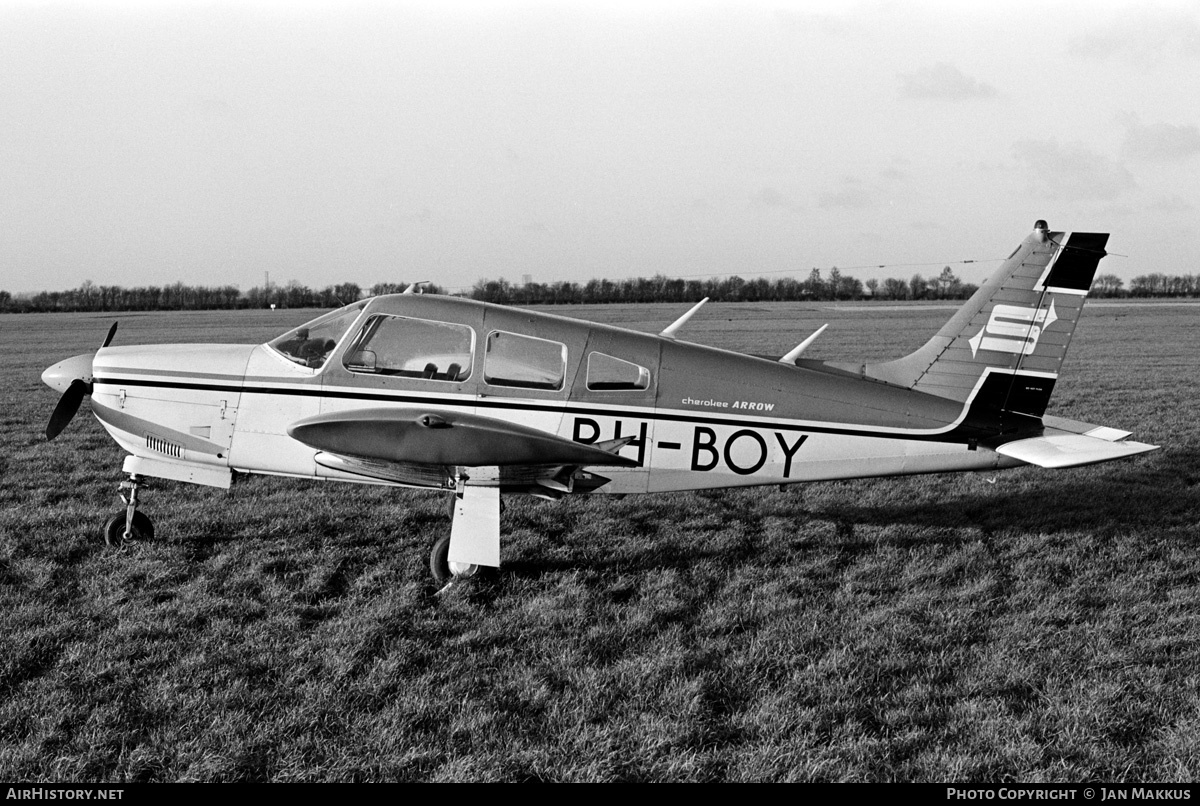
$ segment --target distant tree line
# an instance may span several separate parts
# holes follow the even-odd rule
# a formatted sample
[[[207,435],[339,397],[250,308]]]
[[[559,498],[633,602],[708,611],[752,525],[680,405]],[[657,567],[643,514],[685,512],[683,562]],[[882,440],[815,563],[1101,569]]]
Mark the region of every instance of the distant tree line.
[[[518,305],[675,302],[695,302],[707,297],[714,301],[733,302],[878,299],[883,300],[952,300],[969,298],[979,287],[961,281],[947,265],[938,276],[860,280],[833,268],[825,276],[815,267],[803,281],[792,277],[744,279],[738,276],[702,279],[671,278],[660,275],[616,280],[594,279],[581,283],[566,281],[515,284],[503,279],[480,279],[464,296],[480,301]],[[204,310],[268,308],[336,308],[368,295],[400,293],[409,283],[378,283],[366,290],[356,283],[344,283],[314,290],[294,280],[285,284],[251,288],[244,292],[233,286],[206,287],[177,284],[128,288],[98,285],[88,280],[73,290],[16,296],[0,289],[0,312]],[[1096,276],[1090,296],[1103,298],[1200,297],[1200,275],[1169,275],[1157,273],[1134,277],[1128,285],[1112,273]],[[421,289],[427,293],[447,293],[439,286],[426,282]]]
[[[234,286],[211,287],[186,285],[181,282],[166,286],[125,287],[97,285],[86,280],[79,288],[58,292],[43,292],[26,296],[14,296],[9,292],[0,290],[0,312],[207,310],[267,308],[273,305],[279,308],[336,308],[357,300],[363,296],[363,289],[357,283],[341,283],[316,291],[294,280],[281,286],[255,287],[244,293]],[[408,287],[408,283],[379,283],[369,289],[369,295],[399,293]],[[436,285],[427,284],[422,287],[428,293],[442,293]]]
[[[1111,274],[1106,274],[1095,276],[1090,296],[1097,297],[1200,297],[1200,274],[1188,275],[1167,275],[1160,272],[1134,277],[1127,288],[1119,277]]]
[[[961,282],[948,265],[939,276],[927,278],[915,273],[910,279],[869,280],[865,283],[834,268],[824,277],[819,269],[813,269],[806,279],[799,280],[793,277],[745,279],[737,276],[705,279],[672,278],[661,275],[617,280],[593,279],[583,284],[567,281],[515,284],[503,279],[482,279],[476,282],[469,294],[472,299],[515,305],[668,302],[696,302],[706,297],[714,301],[730,302],[881,299],[897,300],[914,299],[966,299],[978,289],[976,285]]]

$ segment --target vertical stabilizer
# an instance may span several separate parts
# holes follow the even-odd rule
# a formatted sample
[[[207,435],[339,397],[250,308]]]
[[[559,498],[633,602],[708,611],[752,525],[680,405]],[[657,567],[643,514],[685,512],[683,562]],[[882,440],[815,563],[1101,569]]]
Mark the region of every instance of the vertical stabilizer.
[[[991,408],[1040,417],[1044,412],[1100,259],[1104,256],[1108,233],[1050,232],[1044,221],[1038,221],[1034,230],[992,276],[927,344],[904,358],[879,364],[835,365],[884,382],[963,402],[973,398]]]

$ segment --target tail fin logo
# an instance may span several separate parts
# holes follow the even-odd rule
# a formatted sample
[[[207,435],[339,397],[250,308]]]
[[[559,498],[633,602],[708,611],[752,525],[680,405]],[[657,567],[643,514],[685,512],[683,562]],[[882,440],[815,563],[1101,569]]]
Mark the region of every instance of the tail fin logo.
[[[1044,309],[998,304],[993,307],[988,323],[973,337],[969,340],[974,358],[980,349],[1020,355],[1029,355],[1035,350],[1042,331],[1058,319],[1052,299],[1049,309]]]

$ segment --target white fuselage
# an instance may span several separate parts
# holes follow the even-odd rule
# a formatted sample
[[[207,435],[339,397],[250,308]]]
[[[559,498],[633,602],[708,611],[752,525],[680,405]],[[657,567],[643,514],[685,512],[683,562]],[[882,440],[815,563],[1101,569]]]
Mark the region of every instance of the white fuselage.
[[[389,483],[326,467],[317,461],[318,451],[288,436],[288,426],[311,415],[386,407],[461,411],[531,427],[577,442],[593,443],[633,436],[637,439],[620,450],[622,456],[639,461],[638,467],[597,469],[612,481],[596,491],[621,494],[776,484],[858,477],[989,469],[1021,465],[985,447],[868,433],[860,425],[846,424],[852,435],[803,420],[772,417],[765,404],[742,400],[736,410],[707,399],[705,409],[597,404],[572,400],[538,401],[520,396],[367,387],[351,382],[329,383],[321,371],[294,364],[266,345],[166,345],[101,349],[94,361],[93,412],[112,436],[131,456],[126,471],[226,487],[235,472],[373,483]]]

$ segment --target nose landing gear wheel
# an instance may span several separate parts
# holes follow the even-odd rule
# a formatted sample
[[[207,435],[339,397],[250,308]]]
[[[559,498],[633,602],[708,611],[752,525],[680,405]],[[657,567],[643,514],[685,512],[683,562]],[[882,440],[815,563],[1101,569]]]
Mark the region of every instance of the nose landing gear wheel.
[[[113,547],[120,547],[128,542],[125,536],[127,521],[127,514],[124,510],[111,517],[105,524],[103,528],[103,535],[106,545]],[[131,541],[148,541],[154,538],[154,527],[150,518],[138,510],[133,516]]]
[[[448,558],[450,535],[444,535],[435,541],[431,550],[429,561],[430,570],[438,585],[444,585],[452,581],[465,579],[477,576],[480,572],[481,566],[473,564],[457,563],[449,563]]]

